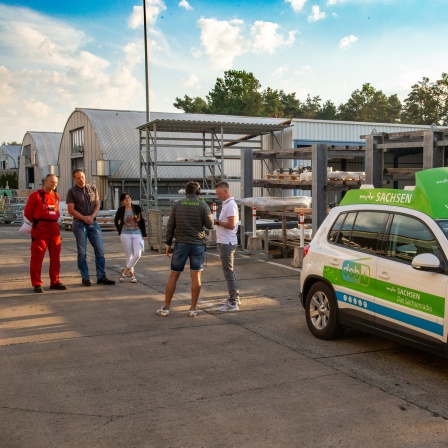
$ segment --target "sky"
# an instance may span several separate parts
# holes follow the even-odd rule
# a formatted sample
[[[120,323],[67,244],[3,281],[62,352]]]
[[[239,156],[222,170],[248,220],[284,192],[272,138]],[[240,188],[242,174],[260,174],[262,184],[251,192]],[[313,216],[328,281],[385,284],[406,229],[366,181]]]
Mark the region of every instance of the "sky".
[[[293,93],[302,101],[309,95],[332,101],[337,105],[347,102],[353,92],[367,82],[387,95],[397,94],[404,101],[414,84],[426,77],[435,82],[448,69],[448,28],[446,24],[446,0],[203,0],[146,0],[149,56],[150,112],[182,112],[173,106],[176,97],[205,97],[227,70],[244,70],[252,73],[260,81],[262,91],[268,87]],[[74,2],[50,0],[0,0],[0,142],[21,142],[27,131],[62,132],[71,113],[77,108],[89,108],[145,111],[146,105],[143,11],[143,0],[78,0]]]

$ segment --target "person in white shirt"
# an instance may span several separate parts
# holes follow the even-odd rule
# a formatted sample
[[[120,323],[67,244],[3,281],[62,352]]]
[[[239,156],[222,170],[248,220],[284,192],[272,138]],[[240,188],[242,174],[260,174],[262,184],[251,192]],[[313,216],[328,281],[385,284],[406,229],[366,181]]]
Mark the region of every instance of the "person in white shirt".
[[[229,297],[225,302],[223,306],[219,308],[219,311],[238,311],[240,302],[237,280],[234,270],[234,256],[237,246],[237,236],[239,215],[237,205],[234,199],[229,192],[229,183],[222,181],[216,184],[215,191],[217,196],[222,202],[222,208],[218,219],[214,219],[214,223],[216,232],[218,252],[220,256],[224,275],[228,287]]]

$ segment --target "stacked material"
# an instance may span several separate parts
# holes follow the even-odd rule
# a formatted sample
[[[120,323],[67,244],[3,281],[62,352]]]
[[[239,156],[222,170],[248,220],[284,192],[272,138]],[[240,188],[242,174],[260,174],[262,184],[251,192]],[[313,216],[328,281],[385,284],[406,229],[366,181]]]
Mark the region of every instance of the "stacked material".
[[[330,167],[327,171],[327,180],[333,180],[348,181],[352,180],[361,181],[365,181],[365,172],[355,172],[337,171],[333,171]],[[312,171],[303,171],[300,175],[300,181],[307,182],[312,182]]]
[[[286,197],[253,197],[240,199],[235,202],[241,205],[251,207],[256,207],[258,211],[294,211],[295,208],[311,208],[311,197],[303,196],[288,196]]]

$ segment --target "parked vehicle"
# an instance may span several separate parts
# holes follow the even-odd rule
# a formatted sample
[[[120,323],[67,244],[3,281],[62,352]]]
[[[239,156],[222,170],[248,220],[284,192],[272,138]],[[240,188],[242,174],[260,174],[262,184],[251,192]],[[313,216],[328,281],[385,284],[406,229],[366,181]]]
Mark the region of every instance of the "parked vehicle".
[[[317,338],[330,339],[338,337],[345,327],[354,327],[386,337],[448,358],[448,315],[447,311],[448,273],[448,168],[436,168],[417,172],[415,190],[401,190],[365,188],[348,191],[339,206],[332,209],[309,245],[305,247],[303,265],[300,281],[300,296],[309,329]]]

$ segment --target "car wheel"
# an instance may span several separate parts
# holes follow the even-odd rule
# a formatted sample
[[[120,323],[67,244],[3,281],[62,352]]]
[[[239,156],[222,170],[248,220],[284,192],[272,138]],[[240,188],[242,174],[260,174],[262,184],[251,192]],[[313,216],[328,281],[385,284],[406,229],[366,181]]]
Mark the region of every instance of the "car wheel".
[[[313,335],[317,338],[327,340],[336,338],[342,334],[343,329],[339,322],[337,301],[334,293],[330,286],[323,282],[317,282],[312,286],[307,295],[305,305],[305,310],[307,325]]]

